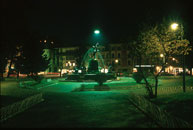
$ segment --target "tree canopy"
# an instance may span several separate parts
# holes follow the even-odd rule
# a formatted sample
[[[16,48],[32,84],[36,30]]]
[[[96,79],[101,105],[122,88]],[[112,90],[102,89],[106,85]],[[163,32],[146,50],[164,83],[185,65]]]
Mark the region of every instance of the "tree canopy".
[[[161,70],[157,72],[156,72],[154,67],[154,71],[148,71],[151,72],[155,79],[155,97],[157,96],[158,78],[161,73],[165,68],[168,61],[172,56],[186,55],[190,54],[189,53],[192,49],[188,40],[183,38],[184,31],[182,26],[181,26],[175,31],[170,28],[170,23],[166,21],[163,20],[163,22],[159,24],[153,25],[147,25],[143,28],[139,34],[138,39],[134,42],[138,44],[137,45],[135,50],[136,50],[138,54],[136,54],[140,57],[141,63],[142,64],[149,64],[157,66],[161,66]],[[149,83],[146,79],[146,76],[143,76],[144,79],[146,83],[146,88],[151,88],[147,90],[152,90],[152,86]],[[145,73],[144,69],[140,68],[141,73]],[[164,62],[163,60],[160,56],[162,53],[164,60],[165,58]],[[148,93],[152,93],[154,92],[150,92]]]

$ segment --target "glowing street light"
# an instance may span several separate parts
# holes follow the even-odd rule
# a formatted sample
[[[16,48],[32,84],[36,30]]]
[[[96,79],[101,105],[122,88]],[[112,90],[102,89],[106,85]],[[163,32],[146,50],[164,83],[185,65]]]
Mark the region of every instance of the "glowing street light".
[[[173,23],[171,26],[172,31],[173,30],[177,30],[179,25],[177,23]]]
[[[164,54],[160,54],[160,57],[163,58],[163,63],[165,63],[165,58]]]
[[[115,63],[118,63],[119,62],[117,58],[115,61]]]
[[[159,56],[163,58],[165,56],[163,54],[159,54],[161,55]]]
[[[95,30],[94,33],[96,34],[100,34],[100,31],[99,30]]]

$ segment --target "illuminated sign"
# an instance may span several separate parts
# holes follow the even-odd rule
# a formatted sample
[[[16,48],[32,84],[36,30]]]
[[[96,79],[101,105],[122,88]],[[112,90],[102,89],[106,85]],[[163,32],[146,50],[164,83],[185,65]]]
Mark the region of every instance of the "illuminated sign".
[[[155,67],[155,65],[135,65],[135,67]]]

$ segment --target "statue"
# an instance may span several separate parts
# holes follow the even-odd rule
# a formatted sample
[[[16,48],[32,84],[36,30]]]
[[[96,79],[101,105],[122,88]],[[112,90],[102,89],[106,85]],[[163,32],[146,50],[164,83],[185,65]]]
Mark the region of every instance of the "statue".
[[[93,58],[96,59],[96,54],[99,50],[98,49],[99,43],[95,43],[97,44],[91,48],[93,48]]]
[[[91,59],[89,60],[88,73],[98,73],[99,72],[98,65],[98,61],[96,59],[96,53],[99,51],[98,48],[99,43],[95,43],[97,44],[91,48],[93,48],[93,55]]]

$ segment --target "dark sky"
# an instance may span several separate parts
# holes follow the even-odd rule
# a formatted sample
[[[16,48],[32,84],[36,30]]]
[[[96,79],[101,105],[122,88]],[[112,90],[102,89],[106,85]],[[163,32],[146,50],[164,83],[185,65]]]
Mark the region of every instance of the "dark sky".
[[[6,30],[10,30],[14,31],[21,30],[18,32],[27,31],[40,32],[41,34],[53,37],[58,40],[65,44],[69,43],[73,43],[77,44],[87,42],[89,38],[92,34],[94,29],[97,28],[101,29],[101,34],[106,41],[111,42],[118,42],[122,39],[126,39],[136,35],[139,29],[139,27],[142,23],[147,22],[153,23],[159,21],[164,17],[175,19],[181,19],[183,22],[185,30],[189,39],[193,39],[193,11],[191,8],[192,3],[191,2],[192,0],[150,0],[129,0],[125,1],[121,0],[91,0],[87,1],[81,0],[18,0],[3,0],[4,21],[3,28]]]

